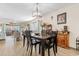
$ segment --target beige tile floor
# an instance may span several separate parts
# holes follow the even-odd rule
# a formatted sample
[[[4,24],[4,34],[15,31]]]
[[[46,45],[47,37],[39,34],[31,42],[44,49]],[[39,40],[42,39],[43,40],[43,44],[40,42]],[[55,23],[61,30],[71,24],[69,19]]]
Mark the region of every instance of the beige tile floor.
[[[17,41],[13,46],[9,47],[5,47],[6,41],[5,43],[5,39],[4,41],[0,41],[0,56],[29,56],[29,52],[26,51],[26,45],[24,48],[22,45],[22,41]],[[58,51],[57,56],[78,56],[79,55],[79,51],[73,50],[75,49],[69,49],[71,48],[66,49],[59,47],[58,46]],[[34,50],[33,49],[33,54],[31,55],[36,56],[40,56],[38,53],[38,51],[36,55]],[[51,49],[51,56],[53,56],[53,49]],[[45,55],[47,56],[47,51],[45,51]]]

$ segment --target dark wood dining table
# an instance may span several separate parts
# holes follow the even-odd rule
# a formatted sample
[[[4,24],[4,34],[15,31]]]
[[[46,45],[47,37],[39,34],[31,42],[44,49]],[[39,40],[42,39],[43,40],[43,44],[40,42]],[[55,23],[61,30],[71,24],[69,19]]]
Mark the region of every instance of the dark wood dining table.
[[[31,38],[34,38],[37,39],[41,41],[41,54],[42,56],[45,56],[45,42],[46,42],[46,40],[49,40],[49,38],[55,37],[54,36],[46,35],[44,37],[43,35],[31,35]],[[56,50],[57,50],[57,44],[56,44]],[[56,42],[57,43],[57,42]]]

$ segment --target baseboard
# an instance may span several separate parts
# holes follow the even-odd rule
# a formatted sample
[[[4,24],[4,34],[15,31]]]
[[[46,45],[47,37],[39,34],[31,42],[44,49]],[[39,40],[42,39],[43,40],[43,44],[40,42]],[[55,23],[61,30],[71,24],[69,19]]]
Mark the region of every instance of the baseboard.
[[[72,49],[76,50],[76,48],[70,47],[66,48],[63,49]],[[63,48],[62,46],[61,48]]]
[[[76,50],[76,48],[70,47],[68,48]]]

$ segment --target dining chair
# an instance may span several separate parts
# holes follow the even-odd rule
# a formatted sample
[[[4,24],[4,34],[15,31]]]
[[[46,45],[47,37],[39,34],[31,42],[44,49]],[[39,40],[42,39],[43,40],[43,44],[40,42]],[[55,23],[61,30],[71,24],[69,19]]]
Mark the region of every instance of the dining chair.
[[[39,44],[39,51],[40,49],[40,40],[36,39],[31,37],[31,32],[29,31],[28,30],[27,35],[28,33],[27,40],[29,43],[28,42],[27,46],[28,44],[27,49],[30,47],[31,50],[30,55],[32,55],[33,49],[34,46],[35,48],[35,54],[37,51],[37,44]]]
[[[52,37],[48,39],[48,43],[45,44],[47,49],[48,49],[48,56],[50,56],[50,49],[53,48],[54,56],[56,56],[57,50],[57,31],[52,31],[52,33],[50,34]]]
[[[79,50],[79,37],[77,37],[76,40],[76,50]]]

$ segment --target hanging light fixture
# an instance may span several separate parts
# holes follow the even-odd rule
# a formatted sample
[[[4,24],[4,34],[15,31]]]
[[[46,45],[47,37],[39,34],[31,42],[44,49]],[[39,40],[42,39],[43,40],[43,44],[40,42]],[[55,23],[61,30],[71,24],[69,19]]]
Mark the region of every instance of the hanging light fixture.
[[[34,20],[37,20],[37,24],[38,28],[37,32],[40,32],[41,28],[40,26],[42,22],[42,17],[41,13],[39,9],[39,4],[37,3],[36,2],[35,7],[32,13],[32,18],[33,16]]]
[[[39,10],[39,4],[37,2],[35,5],[35,10],[33,10],[32,16],[37,19],[41,18],[42,16]]]

